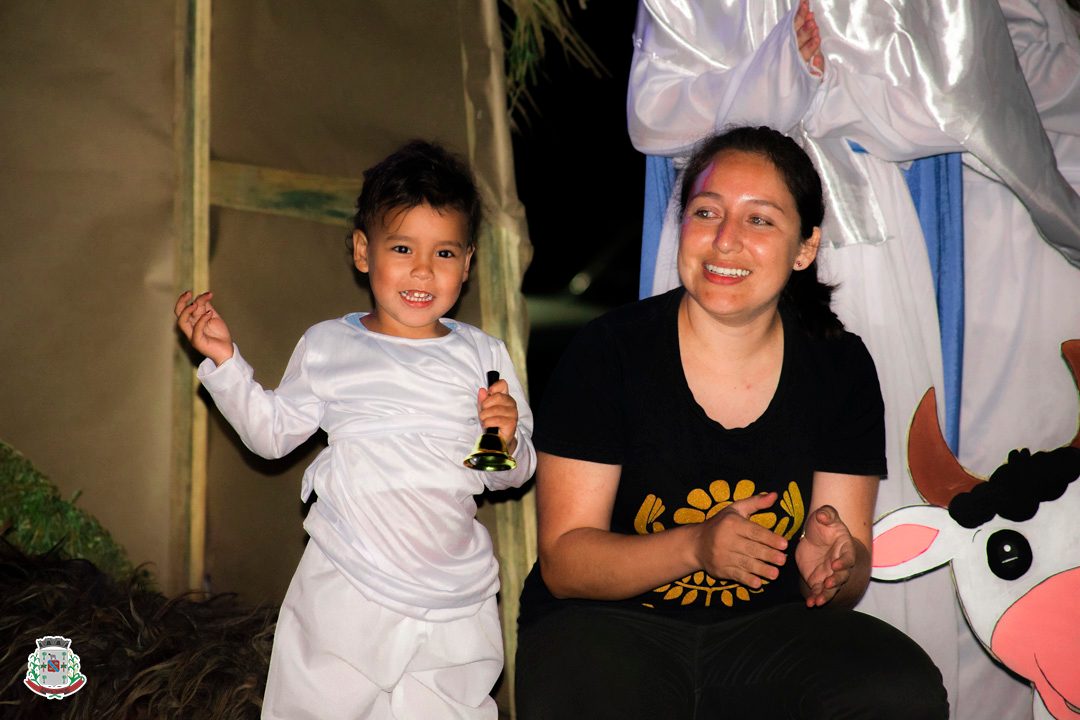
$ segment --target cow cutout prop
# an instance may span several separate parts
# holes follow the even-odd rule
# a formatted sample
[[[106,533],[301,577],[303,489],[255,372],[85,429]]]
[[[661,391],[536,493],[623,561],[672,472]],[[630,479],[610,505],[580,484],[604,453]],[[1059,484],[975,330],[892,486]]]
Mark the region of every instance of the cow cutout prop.
[[[903,507],[879,519],[874,526],[872,578],[897,582],[949,564],[963,613],[977,638],[998,661],[1034,684],[1034,718],[1080,719],[1080,464],[1080,429],[1070,444],[1051,451],[1033,453],[1027,449],[1011,450],[1005,463],[984,480],[963,468],[946,445],[938,424],[934,388],[929,389],[913,417],[908,444],[909,468],[915,485],[930,505]],[[1080,340],[1070,340],[1062,344],[1062,353],[1080,390]]]

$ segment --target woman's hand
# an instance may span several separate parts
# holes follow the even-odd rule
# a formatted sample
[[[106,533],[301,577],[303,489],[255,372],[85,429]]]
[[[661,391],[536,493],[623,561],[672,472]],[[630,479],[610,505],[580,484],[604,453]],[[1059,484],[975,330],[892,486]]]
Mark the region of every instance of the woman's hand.
[[[822,505],[807,518],[804,535],[796,550],[796,562],[806,587],[806,603],[808,607],[821,606],[831,601],[849,579],[857,559],[857,541],[852,535],[835,508],[829,505]]]
[[[517,403],[509,393],[509,387],[506,380],[500,379],[487,388],[480,388],[478,395],[478,414],[481,425],[484,429],[491,428],[498,428],[498,433],[506,445],[508,452],[512,455],[517,445],[516,434],[516,427],[518,419]]]
[[[812,11],[809,7],[809,0],[800,0],[799,6],[794,19],[794,28],[800,54],[804,61],[809,67],[812,74],[819,76],[824,73],[825,60],[821,50],[820,32]]]
[[[769,492],[737,501],[698,526],[697,557],[702,568],[713,577],[733,580],[753,589],[760,588],[765,581],[775,580],[779,575],[779,568],[786,560],[787,539],[749,520],[749,516],[773,506],[777,499],[777,493]]]
[[[233,356],[233,343],[228,327],[211,305],[212,292],[203,293],[193,299],[191,291],[186,291],[179,296],[174,309],[178,327],[195,349],[219,365]]]

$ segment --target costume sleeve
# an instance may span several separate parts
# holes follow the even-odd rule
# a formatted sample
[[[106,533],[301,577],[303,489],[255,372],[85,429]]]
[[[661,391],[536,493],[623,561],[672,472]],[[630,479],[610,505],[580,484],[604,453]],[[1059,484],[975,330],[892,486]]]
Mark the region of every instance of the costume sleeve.
[[[484,472],[484,484],[490,490],[500,490],[521,486],[535,473],[536,456],[532,438],[534,423],[533,415],[524,390],[517,376],[514,366],[502,340],[492,339],[495,343],[496,367],[501,377],[507,381],[510,394],[517,403],[518,421],[515,436],[517,443],[513,455],[517,465],[512,471]]]
[[[1071,11],[1055,0],[999,0],[1020,65],[1045,128],[1049,131],[1075,135],[1080,134],[1080,39],[1073,32],[1073,25],[1065,14]]]
[[[815,101],[804,125],[809,135],[817,139],[838,138],[854,143],[876,157],[893,162],[903,162],[937,154],[962,151],[962,144],[938,127],[938,121],[922,108],[916,93],[908,92],[915,84],[906,82],[893,86],[884,78],[868,74],[857,75],[838,71],[826,71],[826,86]]]
[[[622,465],[624,459],[626,408],[620,401],[623,394],[623,373],[615,339],[594,321],[581,330],[563,355],[548,382],[537,419],[536,448],[541,451],[562,457],[608,464]]]
[[[898,26],[878,28],[881,32],[871,49],[859,47],[851,40],[836,36],[823,36],[823,49],[826,53],[826,71],[821,90],[815,97],[804,124],[807,133],[814,138],[841,138],[856,144],[878,158],[895,162],[901,162],[937,154],[964,150],[960,141],[944,129],[931,104],[937,101],[940,90],[918,59],[932,50],[924,47],[919,37]]]
[[[198,376],[213,398],[219,410],[237,432],[246,447],[260,456],[271,459],[283,457],[311,436],[318,427],[324,411],[324,403],[315,396],[305,361],[306,338],[302,338],[293,353],[279,387],[273,391],[266,390],[253,379],[253,368],[244,360],[235,344],[232,358],[218,366],[208,359],[199,367]]]
[[[974,2],[964,13],[945,3],[867,4],[855,5],[826,0],[815,12],[821,31],[827,76],[806,118],[805,129],[814,138],[844,138],[855,142],[875,156],[888,161],[904,161],[940,153],[979,149],[971,144],[971,135],[986,132],[985,126],[1028,123],[1024,79],[1017,70],[1014,50],[1041,33],[1036,18],[1043,14],[1027,0],[1007,0],[1001,4],[1014,6],[1014,20],[1027,27],[1007,28],[1001,10],[991,2]],[[1013,32],[1013,43],[1008,42],[1008,33]]]
[[[828,404],[824,410],[824,426],[820,428],[819,449],[815,470],[856,475],[885,475],[887,471],[885,448],[884,406],[874,361],[860,339],[851,335],[845,337],[838,350],[835,367],[830,368],[834,382],[826,393]]]
[[[642,0],[639,6],[628,92],[628,127],[632,142],[640,152],[656,155],[676,155],[688,151],[699,139],[726,125],[767,124],[788,133],[804,116],[819,83],[799,55],[793,27],[794,10],[783,14],[757,46],[742,33],[748,20],[747,13],[758,12],[740,3],[710,5],[691,1],[680,12],[663,0]]]

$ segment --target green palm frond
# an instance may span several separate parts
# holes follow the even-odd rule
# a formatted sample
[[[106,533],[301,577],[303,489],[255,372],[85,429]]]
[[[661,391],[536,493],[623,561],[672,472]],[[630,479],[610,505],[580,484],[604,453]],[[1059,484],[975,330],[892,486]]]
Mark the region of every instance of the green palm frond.
[[[79,493],[75,493],[70,501],[62,499],[58,490],[28,459],[7,444],[0,442],[0,532],[5,540],[28,554],[35,555],[55,550],[63,558],[79,558],[88,560],[114,578],[126,580],[134,576],[137,582],[145,586],[153,584],[149,572],[144,568],[134,569],[122,548],[91,514],[75,506]]]
[[[506,68],[508,101],[512,120],[525,119],[529,113],[538,111],[529,94],[529,88],[537,83],[539,66],[546,52],[546,36],[550,35],[562,48],[567,58],[598,77],[605,76],[607,72],[597,55],[585,42],[573,26],[568,3],[564,0],[501,0],[515,16],[512,23],[503,26],[506,41]],[[579,0],[579,8],[585,9],[587,0]]]

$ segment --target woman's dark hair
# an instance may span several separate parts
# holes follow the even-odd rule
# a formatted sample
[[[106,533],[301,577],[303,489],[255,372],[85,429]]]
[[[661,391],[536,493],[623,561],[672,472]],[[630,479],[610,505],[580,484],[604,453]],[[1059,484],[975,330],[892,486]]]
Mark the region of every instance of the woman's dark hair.
[[[461,212],[467,219],[469,244],[475,245],[483,214],[482,203],[472,172],[464,161],[438,144],[414,139],[364,172],[364,184],[356,203],[357,210],[354,217],[354,228],[367,233],[374,224],[383,220],[387,213],[396,210],[408,210],[425,203],[436,210],[452,209]]]
[[[800,221],[800,235],[805,242],[823,222],[825,208],[821,180],[811,160],[802,148],[789,137],[769,127],[736,127],[706,138],[698,144],[684,170],[679,201],[680,216],[684,213],[694,185],[698,178],[718,154],[728,151],[737,151],[755,154],[766,158],[777,170],[794,200]],[[842,324],[829,305],[834,287],[820,281],[817,276],[816,258],[806,269],[792,272],[780,298],[781,308],[795,315],[809,334],[820,337],[836,336],[844,329]]]

